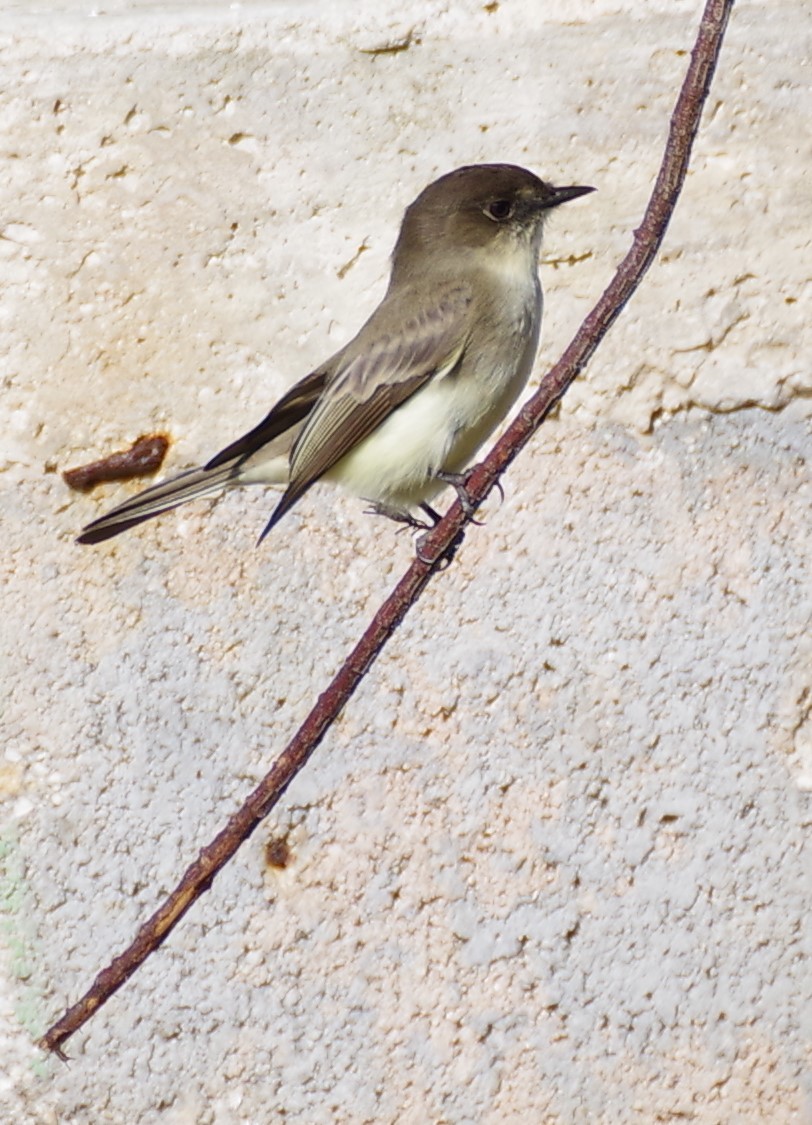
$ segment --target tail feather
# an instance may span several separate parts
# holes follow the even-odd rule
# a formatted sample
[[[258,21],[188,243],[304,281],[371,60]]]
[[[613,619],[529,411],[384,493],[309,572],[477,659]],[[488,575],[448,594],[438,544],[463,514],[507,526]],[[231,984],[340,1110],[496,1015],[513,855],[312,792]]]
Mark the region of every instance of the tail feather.
[[[101,542],[162,513],[194,499],[220,493],[232,483],[238,483],[239,471],[232,461],[211,469],[201,468],[186,471],[168,480],[150,487],[88,524],[77,538],[77,542],[83,544],[93,544]]]

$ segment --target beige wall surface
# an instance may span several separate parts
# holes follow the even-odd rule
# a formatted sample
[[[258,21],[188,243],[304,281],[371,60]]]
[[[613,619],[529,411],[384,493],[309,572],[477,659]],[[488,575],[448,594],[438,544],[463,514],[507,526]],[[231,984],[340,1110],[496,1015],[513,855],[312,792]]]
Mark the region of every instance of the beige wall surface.
[[[286,798],[165,946],[68,1046],[70,1066],[40,1056],[33,1041],[121,947],[270,765],[412,555],[411,539],[328,487],[315,487],[260,548],[254,546],[275,499],[260,488],[194,504],[95,549],[73,543],[80,526],[141,487],[137,482],[71,493],[60,474],[158,429],[171,437],[166,473],[203,461],[258,420],[289,385],[352,336],[380,296],[401,211],[429,179],[462,163],[504,159],[597,191],[550,221],[540,270],[547,303],[536,383],[607,282],[643,212],[698,19],[698,3],[364,0],[357,3],[88,3],[0,5],[0,509],[2,513],[0,817],[0,1120],[37,1123],[424,1122],[797,1122],[804,1119],[802,1011],[811,1005],[800,936],[810,897],[800,857],[812,783],[809,554],[810,242],[812,203],[808,182],[810,13],[801,0],[737,6],[684,193],[658,262],[585,374],[511,471],[451,567],[435,580]],[[267,867],[264,845],[281,834],[292,849],[284,871]]]

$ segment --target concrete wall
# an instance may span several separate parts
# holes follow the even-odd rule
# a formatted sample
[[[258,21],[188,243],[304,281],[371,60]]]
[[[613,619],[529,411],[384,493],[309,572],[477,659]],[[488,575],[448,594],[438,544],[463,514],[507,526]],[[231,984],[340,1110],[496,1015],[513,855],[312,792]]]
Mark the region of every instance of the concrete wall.
[[[283,389],[351,336],[380,296],[400,213],[427,180],[463,162],[519,161],[557,182],[594,183],[599,193],[562,210],[550,224],[541,270],[548,300],[539,377],[607,282],[643,212],[700,4],[566,1],[205,4],[61,3],[48,8],[13,2],[0,10],[0,306],[3,724],[0,758],[3,874],[0,1119],[49,1123],[407,1122],[797,1122],[802,1119],[800,1013],[810,1002],[799,931],[809,903],[800,858],[812,776],[809,706],[809,288],[808,93],[800,63],[810,44],[810,15],[800,0],[738,5],[684,195],[659,261],[588,371],[510,474],[451,568],[434,583],[288,797],[168,943],[68,1047],[72,1065],[42,1059],[31,1043],[126,942],[281,749],[412,554],[410,540],[329,489],[315,488],[259,550],[253,546],[275,499],[257,490],[193,506],[95,550],[72,543],[82,524],[139,486],[105,486],[89,497],[68,491],[59,473],[160,428],[173,438],[166,472],[200,462],[257,421]],[[293,851],[284,871],[266,866],[265,844],[282,835]]]

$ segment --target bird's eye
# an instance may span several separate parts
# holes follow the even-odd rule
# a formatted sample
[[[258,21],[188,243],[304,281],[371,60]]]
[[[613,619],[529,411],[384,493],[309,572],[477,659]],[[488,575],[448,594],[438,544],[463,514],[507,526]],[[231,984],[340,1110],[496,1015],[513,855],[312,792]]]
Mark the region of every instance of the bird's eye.
[[[486,214],[495,221],[502,221],[510,217],[513,209],[511,201],[500,199],[489,204],[486,209]]]

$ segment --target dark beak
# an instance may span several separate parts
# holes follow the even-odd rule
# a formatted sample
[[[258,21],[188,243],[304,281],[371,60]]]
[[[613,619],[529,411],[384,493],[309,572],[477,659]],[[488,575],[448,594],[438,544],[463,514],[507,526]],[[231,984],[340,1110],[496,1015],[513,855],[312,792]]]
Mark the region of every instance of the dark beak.
[[[566,186],[564,187],[550,187],[549,191],[541,205],[545,209],[553,208],[586,194],[590,193],[596,190],[593,186]]]

